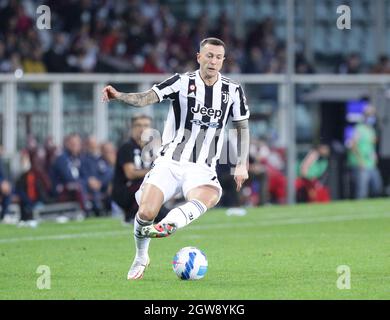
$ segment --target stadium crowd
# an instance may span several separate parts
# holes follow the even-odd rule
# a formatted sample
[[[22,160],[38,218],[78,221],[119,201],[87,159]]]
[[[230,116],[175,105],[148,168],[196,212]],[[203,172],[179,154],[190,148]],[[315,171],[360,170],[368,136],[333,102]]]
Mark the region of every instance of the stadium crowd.
[[[20,205],[21,219],[27,221],[33,219],[33,211],[36,206],[58,202],[77,201],[86,218],[92,215],[99,216],[104,215],[111,210],[111,203],[110,199],[116,154],[116,149],[111,142],[99,144],[94,136],[88,136],[83,141],[78,134],[70,134],[64,140],[64,145],[62,149],[55,146],[49,137],[43,146],[38,145],[34,138],[30,138],[26,147],[20,153],[21,157],[21,173],[14,180],[8,177],[0,171],[0,180],[2,187],[0,197],[3,197],[1,219],[5,218],[11,198]],[[10,187],[3,188],[5,180]]]
[[[151,118],[145,115],[132,119],[132,125],[129,137],[118,149],[110,142],[99,144],[94,136],[88,136],[83,139],[76,133],[65,136],[63,147],[55,146],[51,138],[47,138],[43,145],[39,145],[33,137],[29,138],[26,147],[21,151],[20,172],[14,180],[6,175],[0,155],[0,186],[1,214],[0,221],[7,222],[7,210],[11,202],[19,203],[22,221],[32,221],[34,208],[41,205],[72,201],[78,203],[84,217],[110,215],[115,211],[123,211],[125,224],[131,222],[136,204],[134,194],[142,182],[144,176],[149,170],[154,156],[150,155],[146,161],[141,156],[143,146],[141,139],[143,131],[151,127]],[[217,164],[218,177],[224,191],[219,206],[226,207],[255,206],[271,204],[285,204],[287,199],[286,157],[284,149],[274,147],[264,138],[257,139],[252,136],[250,149],[249,168],[249,178],[240,193],[236,193],[232,170],[234,166],[234,156],[229,155],[229,162]],[[375,134],[370,120],[375,111],[372,106],[365,111],[365,120],[357,126],[357,141],[350,140],[348,163],[355,192],[349,196],[355,198],[366,198],[370,196],[381,196],[383,192],[382,178],[376,165]],[[331,193],[328,185],[329,163],[332,149],[325,143],[318,143],[297,163],[296,198],[297,202],[327,202],[331,200]],[[224,148],[234,152],[234,146],[229,141]]]
[[[133,186],[115,186],[116,181],[115,170],[127,163],[145,162],[137,154],[137,136],[141,136],[146,127],[138,129],[133,125],[131,138],[117,149],[110,141],[99,144],[94,136],[88,136],[82,139],[79,134],[74,133],[65,137],[63,146],[54,146],[52,138],[47,138],[42,145],[38,144],[35,138],[30,137],[25,148],[20,151],[20,171],[14,178],[7,174],[0,153],[0,181],[1,191],[0,195],[2,211],[0,220],[6,222],[10,221],[7,208],[12,201],[20,206],[21,221],[28,221],[33,219],[33,212],[36,207],[43,205],[66,202],[77,202],[85,217],[111,215],[113,210],[117,210],[119,205],[126,216],[126,207],[133,207],[135,203],[134,194],[142,181],[141,177],[126,179],[123,174],[130,176],[132,174],[120,173],[120,180],[136,182]],[[245,206],[254,206],[275,203],[284,204],[286,199],[285,155],[282,149],[270,147],[265,140],[251,139],[250,179],[240,194],[236,193],[233,177],[231,170],[234,166],[234,156],[225,164],[220,164],[217,168],[220,182],[224,190],[223,196],[219,205],[224,207]],[[142,165],[140,172],[148,173],[150,163],[146,166]],[[113,194],[113,189],[121,190],[119,195]],[[128,203],[131,198],[133,203]],[[132,155],[135,151],[136,156]]]
[[[191,53],[197,51],[200,40],[212,35],[221,38],[230,50],[227,55],[224,72],[229,73],[282,73],[285,69],[286,53],[284,39],[278,39],[275,30],[275,22],[271,17],[248,26],[245,38],[236,36],[231,21],[223,11],[216,21],[209,18],[206,11],[193,21],[187,17],[176,17],[168,7],[154,0],[141,1],[87,0],[78,1],[50,0],[44,2],[51,10],[51,30],[38,30],[35,26],[37,16],[36,7],[42,1],[26,0],[3,0],[0,6],[0,73],[13,72],[20,68],[24,73],[45,72],[122,72],[147,73],[182,72],[196,68],[195,60]],[[370,72],[379,73],[390,73],[390,65],[388,56],[381,56],[375,66],[367,66],[363,64],[358,53],[353,53],[344,57],[337,65],[335,72],[344,73]],[[296,70],[299,73],[312,73],[316,71],[302,53],[297,53]]]

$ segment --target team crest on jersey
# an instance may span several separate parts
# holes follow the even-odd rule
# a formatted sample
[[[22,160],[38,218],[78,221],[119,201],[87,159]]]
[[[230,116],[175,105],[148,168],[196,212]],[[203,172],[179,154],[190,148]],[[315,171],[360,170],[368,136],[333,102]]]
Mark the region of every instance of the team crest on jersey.
[[[227,91],[223,91],[222,94],[222,99],[223,103],[228,103],[229,99],[229,93]]]
[[[194,84],[192,84],[189,86],[189,90],[191,91],[195,91],[196,87]]]

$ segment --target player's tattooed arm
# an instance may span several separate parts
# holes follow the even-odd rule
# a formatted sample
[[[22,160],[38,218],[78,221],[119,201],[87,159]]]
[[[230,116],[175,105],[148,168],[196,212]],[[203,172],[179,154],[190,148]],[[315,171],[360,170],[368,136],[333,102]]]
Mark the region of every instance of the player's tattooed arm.
[[[142,107],[159,102],[159,99],[156,93],[151,89],[145,92],[137,93],[126,93],[120,92],[110,85],[108,85],[103,89],[102,94],[103,94],[102,98],[103,102],[107,102],[111,100],[117,100],[131,105],[135,107]]]
[[[157,94],[152,90],[147,90],[149,91],[138,93],[120,93],[119,98],[118,96],[117,100],[122,101],[133,106],[138,107],[142,107],[153,104],[159,102],[159,100]]]

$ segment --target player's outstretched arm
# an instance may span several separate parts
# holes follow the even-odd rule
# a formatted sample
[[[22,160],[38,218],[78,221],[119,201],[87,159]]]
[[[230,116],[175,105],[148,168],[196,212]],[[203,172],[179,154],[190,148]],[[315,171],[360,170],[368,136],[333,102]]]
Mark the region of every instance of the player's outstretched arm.
[[[135,107],[142,107],[159,102],[159,99],[156,93],[151,89],[145,92],[137,93],[124,93],[118,91],[110,85],[107,85],[102,91],[103,96],[102,97],[102,102],[107,102],[111,100],[117,100],[131,105]]]
[[[237,186],[236,190],[239,191],[244,183],[248,178],[248,171],[247,166],[249,154],[249,125],[248,120],[243,120],[241,121],[233,122],[234,127],[237,129],[237,152],[238,150],[237,163],[234,175],[234,179],[236,182]]]

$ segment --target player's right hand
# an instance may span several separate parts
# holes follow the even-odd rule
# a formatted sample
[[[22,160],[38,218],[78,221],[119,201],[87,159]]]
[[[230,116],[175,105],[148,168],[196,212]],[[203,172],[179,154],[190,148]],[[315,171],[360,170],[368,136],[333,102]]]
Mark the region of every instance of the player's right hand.
[[[113,99],[117,99],[119,97],[120,93],[114,88],[110,85],[109,85],[105,87],[104,88],[102,91],[103,97],[102,95],[102,100],[103,102],[107,102]]]
[[[240,191],[244,183],[248,178],[248,172],[247,167],[246,165],[238,164],[235,169],[234,175],[234,179],[237,185],[236,190],[238,192]]]

